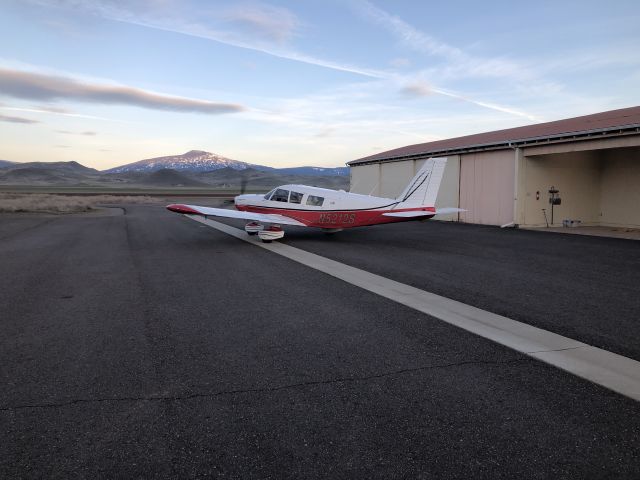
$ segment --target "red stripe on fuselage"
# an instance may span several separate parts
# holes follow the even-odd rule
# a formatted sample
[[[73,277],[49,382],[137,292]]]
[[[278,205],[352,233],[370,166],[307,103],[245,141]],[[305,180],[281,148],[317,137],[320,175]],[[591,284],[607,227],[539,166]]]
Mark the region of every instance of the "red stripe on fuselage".
[[[380,224],[402,222],[432,218],[435,214],[435,207],[429,207],[411,208],[388,210],[354,210],[350,211],[346,210],[334,211],[290,209],[271,208],[247,205],[236,206],[237,210],[256,213],[267,214],[279,214],[299,221],[310,227],[327,228],[331,229],[338,228],[347,228]],[[414,217],[391,217],[382,215],[385,213],[394,212],[394,213],[408,211],[424,211],[424,216]]]

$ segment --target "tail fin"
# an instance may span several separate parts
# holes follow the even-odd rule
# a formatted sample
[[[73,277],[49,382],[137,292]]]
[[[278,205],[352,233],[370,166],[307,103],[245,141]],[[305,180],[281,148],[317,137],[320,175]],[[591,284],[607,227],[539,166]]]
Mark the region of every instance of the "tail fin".
[[[401,203],[396,207],[400,208],[426,206],[434,207],[438,192],[443,176],[447,158],[429,158],[397,199]]]

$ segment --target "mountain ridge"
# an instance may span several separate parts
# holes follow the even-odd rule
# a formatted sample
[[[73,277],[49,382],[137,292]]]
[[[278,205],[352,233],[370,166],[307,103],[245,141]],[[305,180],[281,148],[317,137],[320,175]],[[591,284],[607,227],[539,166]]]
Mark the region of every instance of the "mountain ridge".
[[[240,169],[237,163],[219,162],[215,161],[203,168],[201,151],[191,151],[191,159],[196,158],[196,169],[189,169],[194,166],[192,162],[186,162],[186,168],[177,169],[164,167],[156,162],[147,169],[124,169],[100,171],[82,165],[76,161],[62,162],[32,162],[22,163],[12,162],[0,166],[0,185],[67,186],[133,188],[167,187],[188,188],[231,188],[236,187],[268,190],[282,184],[302,184],[328,188],[341,189],[348,188],[349,176],[343,173],[342,167],[333,168],[313,167],[292,167],[280,169],[241,162]],[[207,161],[212,159],[207,154]],[[171,161],[176,162],[173,156]]]
[[[255,164],[233,159],[217,154],[200,150],[191,150],[183,154],[149,158],[105,170],[102,173],[149,172],[165,169],[170,169],[178,171],[205,172],[226,168],[231,168],[235,170],[244,170],[250,168],[262,171],[276,171],[286,174],[313,176],[342,175],[348,175],[349,167],[316,167],[310,166],[278,168]]]

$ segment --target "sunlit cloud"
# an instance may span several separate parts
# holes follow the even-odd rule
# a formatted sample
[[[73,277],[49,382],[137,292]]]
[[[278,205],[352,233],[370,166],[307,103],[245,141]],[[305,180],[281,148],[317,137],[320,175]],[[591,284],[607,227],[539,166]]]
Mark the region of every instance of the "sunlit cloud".
[[[5,96],[24,99],[44,101],[64,99],[83,102],[127,105],[162,110],[216,114],[239,112],[246,109],[241,105],[180,97],[163,94],[128,86],[93,83],[66,77],[34,72],[0,68],[0,93]]]
[[[35,106],[33,107],[33,111],[40,112],[44,112],[62,114],[71,114],[72,112],[68,109],[60,107],[45,105],[44,106],[40,105],[41,106]]]
[[[414,83],[416,82],[405,85],[400,91],[404,94],[410,96],[418,96],[422,97],[431,95],[435,93],[431,87],[425,83]]]
[[[226,11],[224,17],[227,21],[260,38],[279,43],[283,43],[292,37],[299,23],[298,19],[292,12],[285,8],[272,6],[265,4],[245,4],[243,5],[238,5]]]
[[[93,131],[73,132],[74,131],[62,130],[56,130],[56,133],[67,134],[74,135],[93,136],[97,135],[97,132]]]

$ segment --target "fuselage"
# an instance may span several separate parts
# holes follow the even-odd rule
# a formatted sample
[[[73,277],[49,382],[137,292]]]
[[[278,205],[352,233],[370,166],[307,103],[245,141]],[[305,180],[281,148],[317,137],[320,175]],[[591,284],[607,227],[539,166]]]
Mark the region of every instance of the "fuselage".
[[[429,206],[402,208],[401,202],[396,199],[377,197],[346,192],[342,190],[334,190],[302,185],[283,185],[272,190],[265,195],[247,194],[235,197],[235,205],[238,210],[257,213],[284,215],[299,221],[310,227],[315,227],[329,229],[337,229],[430,218],[435,215],[435,207]],[[385,212],[424,211],[424,216],[407,218],[384,216]]]

